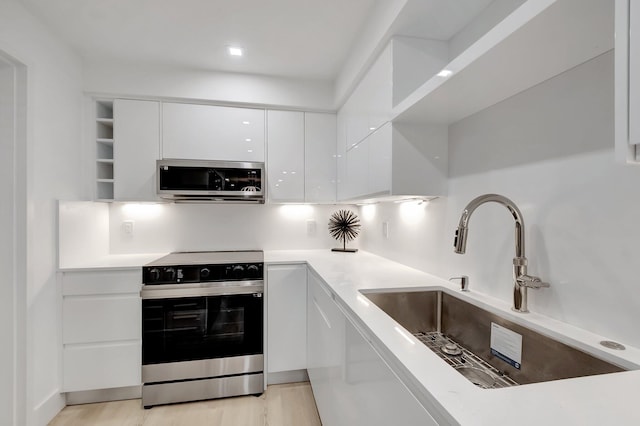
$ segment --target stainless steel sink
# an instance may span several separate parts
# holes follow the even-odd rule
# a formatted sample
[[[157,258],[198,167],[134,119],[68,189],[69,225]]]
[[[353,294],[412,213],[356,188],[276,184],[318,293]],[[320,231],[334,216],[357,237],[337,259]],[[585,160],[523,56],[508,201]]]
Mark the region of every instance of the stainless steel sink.
[[[361,292],[365,296],[467,378],[480,387],[493,388],[624,371],[624,369],[517,324],[442,291],[430,290],[424,291],[381,292]],[[491,351],[491,336],[492,322],[522,336],[522,347],[520,368],[515,367]]]

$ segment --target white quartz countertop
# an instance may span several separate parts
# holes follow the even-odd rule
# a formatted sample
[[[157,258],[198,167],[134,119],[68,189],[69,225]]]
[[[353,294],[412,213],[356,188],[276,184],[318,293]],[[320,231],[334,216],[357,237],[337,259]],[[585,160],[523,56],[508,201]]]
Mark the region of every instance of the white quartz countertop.
[[[627,368],[640,369],[640,350],[628,346],[625,351],[608,350],[597,343],[606,338],[535,313],[519,314],[512,312],[509,303],[474,292],[460,293],[457,286],[437,277],[366,252],[342,253],[325,250],[265,250],[264,259],[266,264],[289,263],[306,263],[319,274],[336,296],[336,300],[349,317],[368,333],[373,345],[400,377],[409,377],[405,384],[427,408],[439,423],[470,425],[554,425],[558,424],[583,425],[640,425],[640,409],[634,406],[640,392],[640,370],[517,386],[509,388],[485,390],[478,388],[446,364],[425,346],[398,332],[396,322],[361,295],[360,291],[370,289],[397,289],[421,287],[443,290],[512,321]],[[140,267],[168,253],[149,253],[148,254],[112,255],[68,265],[60,265],[60,271],[68,271]]]
[[[81,271],[90,270],[113,269],[121,269],[138,268],[168,254],[169,253],[146,253],[142,254],[113,254],[89,258],[80,260],[65,264],[61,264],[58,269],[63,272],[66,271]]]
[[[640,368],[640,350],[628,347],[624,352],[607,349],[597,344],[606,338],[535,313],[519,314],[512,312],[509,303],[474,292],[460,293],[458,287],[442,279],[365,252],[351,253],[337,253],[326,250],[308,251],[265,251],[265,263],[307,262],[324,280],[333,291],[342,308],[364,329],[371,333],[373,344],[389,364],[402,370],[400,377],[408,372],[412,379],[406,385],[432,413],[438,422],[468,425],[554,425],[558,424],[593,425],[640,425],[640,410],[635,406],[640,390],[640,370],[487,390],[478,388],[447,365],[424,345],[413,343],[396,330],[397,323],[361,295],[360,290],[367,289],[426,287],[442,289],[515,322],[628,368]]]

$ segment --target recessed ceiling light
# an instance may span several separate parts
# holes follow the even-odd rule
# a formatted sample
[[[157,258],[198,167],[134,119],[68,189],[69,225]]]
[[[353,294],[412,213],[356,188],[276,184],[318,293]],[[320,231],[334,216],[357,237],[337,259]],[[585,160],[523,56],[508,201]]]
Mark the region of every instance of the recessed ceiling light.
[[[453,73],[453,71],[447,69],[443,69],[436,75],[440,77],[446,77],[444,78],[451,76]]]
[[[231,56],[242,56],[243,54],[243,49],[239,47],[229,46],[228,49],[228,54]]]
[[[245,142],[250,142],[253,140],[251,138],[247,138],[246,137]]]
[[[247,125],[251,124],[250,123],[249,121],[243,121],[242,124]]]

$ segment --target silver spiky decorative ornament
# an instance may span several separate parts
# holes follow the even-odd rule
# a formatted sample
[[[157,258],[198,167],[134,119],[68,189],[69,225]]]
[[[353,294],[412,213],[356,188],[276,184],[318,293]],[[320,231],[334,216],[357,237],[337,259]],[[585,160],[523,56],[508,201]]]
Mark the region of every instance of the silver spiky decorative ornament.
[[[358,216],[350,210],[345,210],[343,209],[333,213],[329,220],[328,228],[331,236],[335,239],[343,243],[343,248],[333,248],[332,251],[347,252],[356,252],[358,249],[346,249],[346,243],[356,238],[360,230],[360,223]]]

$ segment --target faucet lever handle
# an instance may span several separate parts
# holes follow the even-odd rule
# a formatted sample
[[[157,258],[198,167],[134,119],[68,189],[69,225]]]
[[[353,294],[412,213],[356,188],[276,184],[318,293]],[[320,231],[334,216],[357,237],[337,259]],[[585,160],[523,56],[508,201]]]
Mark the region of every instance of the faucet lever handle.
[[[458,280],[460,280],[461,287],[461,291],[469,291],[469,277],[465,275],[461,275],[463,276],[453,277],[449,278],[449,281]]]
[[[517,279],[518,284],[523,287],[537,289],[542,288],[546,288],[550,287],[550,284],[542,281],[539,277],[527,275],[520,275]]]

